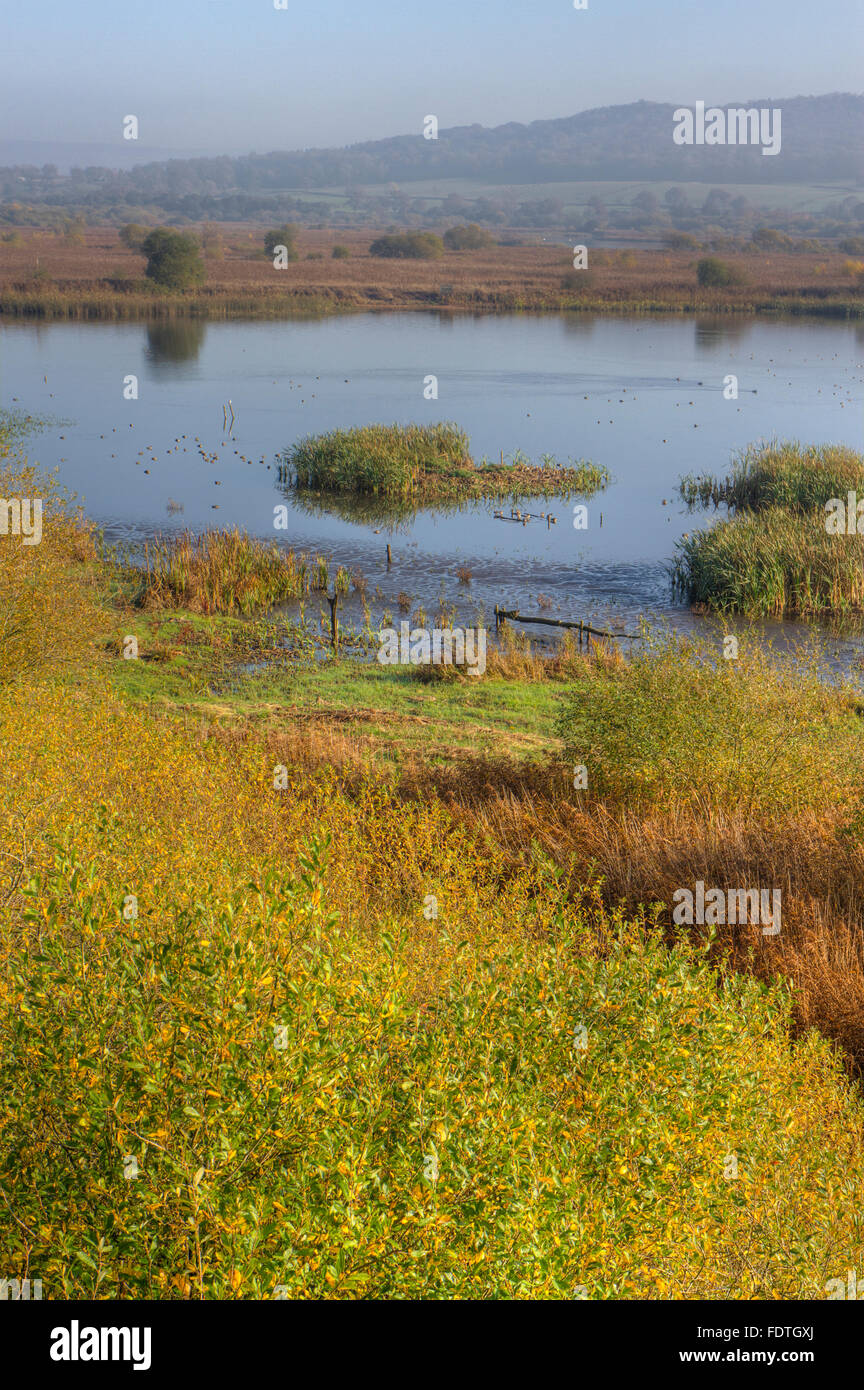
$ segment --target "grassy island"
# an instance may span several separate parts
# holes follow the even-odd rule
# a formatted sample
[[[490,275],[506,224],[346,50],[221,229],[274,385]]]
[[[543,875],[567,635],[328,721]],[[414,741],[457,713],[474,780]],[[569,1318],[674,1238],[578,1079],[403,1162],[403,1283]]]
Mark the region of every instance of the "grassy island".
[[[864,455],[843,446],[805,447],[796,442],[763,444],[746,450],[734,460],[732,470],[726,478],[690,475],[681,482],[681,494],[690,505],[726,505],[729,515],[681,540],[674,563],[673,582],[677,591],[695,605],[757,617],[845,615],[864,611],[864,537],[856,531],[856,517],[845,517],[850,492],[864,498]],[[842,507],[842,530],[834,523]]]
[[[472,460],[468,436],[455,425],[445,422],[426,426],[372,425],[306,437],[285,454],[281,476],[300,491],[381,496],[400,500],[437,501],[478,498],[516,498],[532,496],[589,495],[609,484],[609,470],[582,460],[564,466],[548,455],[536,466],[519,453],[498,462]]]

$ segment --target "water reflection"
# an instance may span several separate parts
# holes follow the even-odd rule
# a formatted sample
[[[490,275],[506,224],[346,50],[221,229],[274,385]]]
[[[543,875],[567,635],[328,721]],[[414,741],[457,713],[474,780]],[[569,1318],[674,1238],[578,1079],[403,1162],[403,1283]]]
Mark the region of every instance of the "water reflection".
[[[724,317],[711,315],[697,318],[694,324],[695,333],[694,340],[697,351],[715,351],[723,347],[740,345],[751,332],[752,325],[745,318]]]
[[[483,314],[362,314],[312,321],[4,325],[4,392],[23,410],[59,422],[39,435],[37,458],[42,467],[53,468],[110,538],[231,525],[273,539],[275,502],[289,503],[288,527],[277,534],[280,542],[374,576],[391,608],[404,588],[429,607],[445,580],[463,605],[468,595],[453,577],[461,564],[471,569],[470,601],[536,612],[540,593],[554,617],[632,624],[644,613],[689,628],[701,621],[671,595],[668,569],[680,538],[704,520],[689,513],[677,494],[680,478],[690,472],[724,475],[735,452],[763,436],[860,445],[864,324],[716,317]],[[558,524],[532,519],[524,526],[494,516],[509,504],[491,501],[440,508],[392,499],[297,495],[278,474],[285,445],[311,434],[379,422],[427,422],[449,417],[468,433],[474,458],[504,454],[579,456],[611,470],[611,486],[588,505],[588,529],[575,529],[572,501],[553,497],[519,503],[523,512],[552,513]],[[104,389],[120,362],[150,374],[149,388],[138,405]],[[740,376],[740,399],[730,403],[719,388],[727,371]],[[430,370],[440,377],[441,399],[427,403],[421,387]],[[233,429],[224,429],[224,406],[230,396],[237,414]],[[386,567],[386,541],[393,551],[391,571]]]
[[[561,315],[563,328],[568,336],[584,338],[589,338],[593,335],[597,321],[597,315],[590,313],[576,313],[566,312]]]
[[[146,330],[147,334],[146,355],[148,362],[155,367],[168,366],[197,359],[203,347],[207,325],[203,320],[178,319],[160,323],[148,324]]]
[[[371,525],[407,533],[422,508],[401,499],[387,498],[373,495],[331,494],[295,489],[284,485],[279,491],[295,509],[311,517],[332,517],[357,525]],[[437,504],[434,508],[424,509],[438,513],[449,510],[458,511],[458,506],[450,509]]]

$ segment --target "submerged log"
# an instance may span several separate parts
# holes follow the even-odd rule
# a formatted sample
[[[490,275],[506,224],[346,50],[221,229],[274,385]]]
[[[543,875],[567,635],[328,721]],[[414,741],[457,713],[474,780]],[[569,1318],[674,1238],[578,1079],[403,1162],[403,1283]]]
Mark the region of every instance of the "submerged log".
[[[642,638],[642,633],[632,634],[595,629],[583,620],[577,621],[561,620],[532,615],[523,615],[514,610],[506,610],[495,604],[496,631],[507,620],[545,625],[579,631],[581,644],[582,636],[621,638],[629,640],[638,640]]]

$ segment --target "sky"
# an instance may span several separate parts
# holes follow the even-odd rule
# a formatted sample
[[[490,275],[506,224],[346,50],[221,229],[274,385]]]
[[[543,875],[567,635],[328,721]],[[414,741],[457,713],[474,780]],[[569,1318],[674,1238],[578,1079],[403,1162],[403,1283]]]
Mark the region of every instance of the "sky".
[[[437,115],[440,128],[478,123],[488,126],[571,115],[588,108],[646,99],[689,105],[702,98],[709,104],[863,89],[864,11],[862,0],[627,0],[588,0],[588,9],[576,11],[572,0],[290,0],[278,11],[273,0],[39,0],[0,0],[0,141],[121,142],[123,117],[133,113],[139,120],[139,148],[216,154],[341,145],[421,130],[424,115]]]

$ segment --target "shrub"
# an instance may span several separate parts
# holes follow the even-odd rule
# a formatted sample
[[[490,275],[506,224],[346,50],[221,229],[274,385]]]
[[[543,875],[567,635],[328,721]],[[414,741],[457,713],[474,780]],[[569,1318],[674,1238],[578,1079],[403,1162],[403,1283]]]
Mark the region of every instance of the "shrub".
[[[739,271],[728,264],[715,257],[707,257],[700,260],[697,265],[697,277],[699,285],[705,287],[727,287],[742,284],[742,277]]]
[[[752,235],[753,246],[761,250],[781,250],[789,247],[791,243],[791,237],[776,228],[760,227],[755,230]]]
[[[694,235],[681,231],[673,230],[664,234],[664,245],[671,250],[697,250],[701,248],[701,243]]]
[[[214,260],[222,260],[224,256],[224,246],[221,229],[218,224],[208,223],[202,228],[201,239],[205,257]]]
[[[163,288],[184,289],[202,283],[207,276],[197,242],[193,236],[162,227],[152,230],[141,243],[141,250],[147,257],[146,277]]]
[[[863,1112],[827,1043],[811,1035],[792,1042],[788,994],[739,975],[720,982],[705,953],[609,922],[603,954],[592,949],[583,909],[537,877],[528,900],[500,885],[454,942],[432,931],[425,952],[376,908],[367,931],[336,907],[326,836],[311,836],[294,872],[271,873],[221,896],[194,878],[186,902],[163,890],[158,908],[125,923],[121,907],[131,883],[103,863],[131,826],[102,807],[101,856],[88,862],[59,842],[27,888],[25,920],[8,959],[0,1002],[4,1079],[0,1173],[8,1211],[2,1254],[8,1278],[35,1269],[55,1297],[82,1298],[288,1298],[568,1298],[577,1282],[593,1298],[663,1298],[684,1287],[696,1297],[824,1297],[826,1276],[856,1262]],[[226,790],[222,759],[194,757],[200,788]],[[732,1143],[741,1165],[739,1182],[724,1181],[723,1160]],[[393,830],[371,819],[383,853]],[[131,735],[114,717],[108,743]],[[554,930],[537,930],[558,909]]]
[[[13,446],[29,428],[29,421],[0,415],[0,497],[6,502],[42,503],[41,541],[37,544],[24,544],[22,535],[0,534],[0,685],[15,682],[35,672],[54,671],[93,657],[95,636],[105,626],[88,563],[94,560],[95,548],[90,527],[64,497],[52,476],[40,475],[22,459],[10,455]]]
[[[558,727],[567,761],[589,767],[592,793],[633,809],[689,807],[704,816],[721,809],[782,815],[808,809],[826,809],[854,799],[856,806],[864,789],[864,773],[850,773],[850,755],[860,739],[860,725],[849,696],[825,680],[826,672],[816,655],[802,647],[796,655],[796,669],[783,665],[757,636],[750,640],[741,633],[737,660],[724,660],[721,642],[663,634],[641,641],[630,660],[584,662],[565,699]]]
[[[120,241],[133,252],[140,252],[147,235],[147,228],[142,226],[139,222],[126,222],[125,227],[120,228],[118,234]]]
[[[349,247],[343,244],[335,244],[332,249],[331,255],[333,259],[345,259],[350,257],[350,251]]]
[[[426,232],[413,232],[404,234],[391,234],[380,237],[371,243],[369,249],[370,255],[385,258],[422,259],[434,259],[443,255],[444,247],[443,243],[437,235]]]
[[[268,230],[264,235],[264,246],[266,255],[271,258],[275,257],[277,247],[284,247],[286,260],[293,261],[299,260],[299,255],[295,243],[298,228],[293,224],[284,224],[279,228]]]
[[[484,249],[493,245],[494,241],[489,233],[476,224],[466,224],[452,227],[445,232],[443,239],[444,246],[449,250],[459,251]]]

